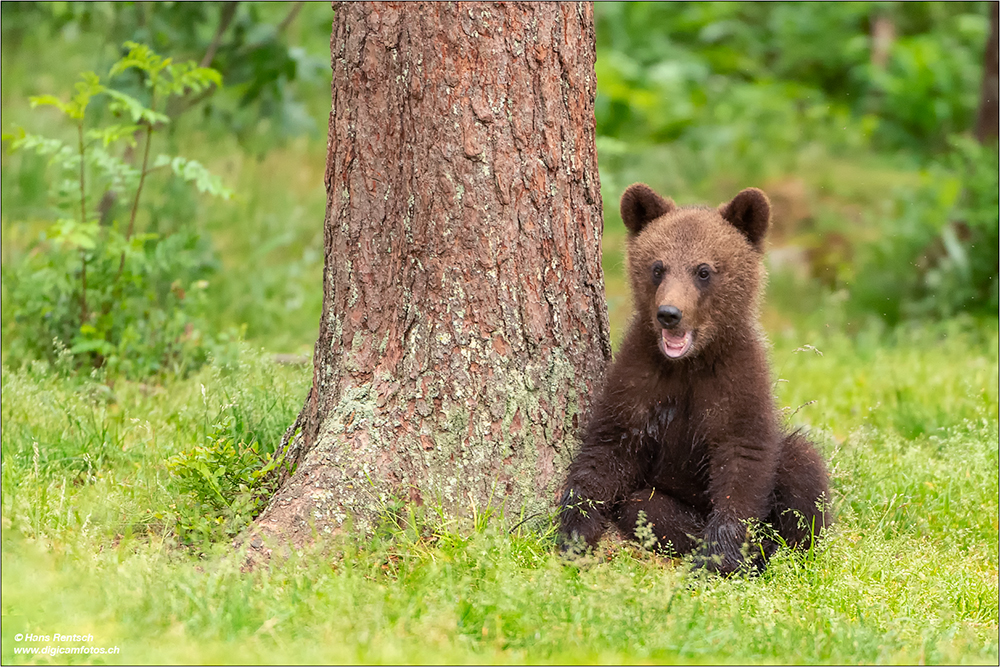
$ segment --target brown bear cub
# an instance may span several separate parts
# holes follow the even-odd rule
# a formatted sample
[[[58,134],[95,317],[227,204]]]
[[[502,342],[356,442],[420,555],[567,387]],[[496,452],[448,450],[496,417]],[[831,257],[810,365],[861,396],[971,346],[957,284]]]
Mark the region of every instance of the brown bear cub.
[[[829,494],[824,462],[803,435],[783,432],[772,396],[772,384],[757,312],[763,278],[763,243],[770,221],[770,204],[764,192],[750,187],[719,208],[679,207],[644,184],[634,184],[621,197],[621,216],[628,230],[628,268],[634,300],[634,317],[593,409],[581,448],[570,466],[560,513],[562,549],[571,550],[595,545],[610,519],[629,536],[653,534],[659,547],[694,553],[698,564],[726,574],[744,568],[761,569],[782,539],[789,546],[808,546],[830,519],[824,508]]]

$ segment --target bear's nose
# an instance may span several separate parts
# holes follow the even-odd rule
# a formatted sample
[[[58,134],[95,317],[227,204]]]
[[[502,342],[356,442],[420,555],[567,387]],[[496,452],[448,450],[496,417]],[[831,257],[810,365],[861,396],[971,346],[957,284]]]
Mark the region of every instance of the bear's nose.
[[[682,313],[678,308],[668,305],[658,307],[657,319],[664,328],[673,328],[682,320]]]

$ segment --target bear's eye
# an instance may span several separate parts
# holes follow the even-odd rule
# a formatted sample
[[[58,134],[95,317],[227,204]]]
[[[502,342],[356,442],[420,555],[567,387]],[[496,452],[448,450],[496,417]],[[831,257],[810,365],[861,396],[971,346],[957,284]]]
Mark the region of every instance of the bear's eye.
[[[662,262],[658,261],[653,264],[652,269],[652,280],[655,285],[659,285],[663,278],[665,273],[665,270]]]
[[[696,274],[698,279],[703,282],[707,282],[711,277],[711,268],[706,264],[701,264],[696,270]]]

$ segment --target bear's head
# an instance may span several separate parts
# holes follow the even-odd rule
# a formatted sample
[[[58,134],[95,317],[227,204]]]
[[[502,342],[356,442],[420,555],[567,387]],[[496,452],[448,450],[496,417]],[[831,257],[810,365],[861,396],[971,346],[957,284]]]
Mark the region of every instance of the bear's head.
[[[621,198],[621,216],[629,232],[627,262],[637,317],[645,319],[656,335],[660,351],[668,361],[694,357],[713,344],[734,336],[757,335],[757,302],[763,279],[763,242],[770,223],[770,204],[765,194],[757,188],[744,189],[729,202],[714,209],[703,207],[678,207],[671,199],[661,197],[647,185],[639,183],[629,187]]]

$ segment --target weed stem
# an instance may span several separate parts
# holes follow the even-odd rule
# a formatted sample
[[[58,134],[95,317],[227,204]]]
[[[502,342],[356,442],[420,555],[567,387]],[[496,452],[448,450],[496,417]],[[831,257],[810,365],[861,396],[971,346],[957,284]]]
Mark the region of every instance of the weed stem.
[[[130,239],[134,230],[134,226],[139,202],[147,172],[148,161],[153,130],[153,125],[151,121],[147,121],[147,130],[144,151],[143,161],[140,173],[140,179],[134,199],[129,222],[125,237],[126,244]],[[114,281],[116,284],[123,271],[125,259],[125,250],[123,249],[118,270],[115,277]],[[155,109],[155,87],[151,98],[150,109]]]
[[[78,138],[80,161],[80,173],[81,223],[82,227],[86,225],[85,169],[85,147],[83,127],[83,119],[81,118],[77,124],[78,130]],[[81,327],[85,324],[88,318],[88,311],[86,295],[86,249],[81,247],[80,251],[82,264],[81,275],[81,288],[80,307],[81,311],[80,320]]]

